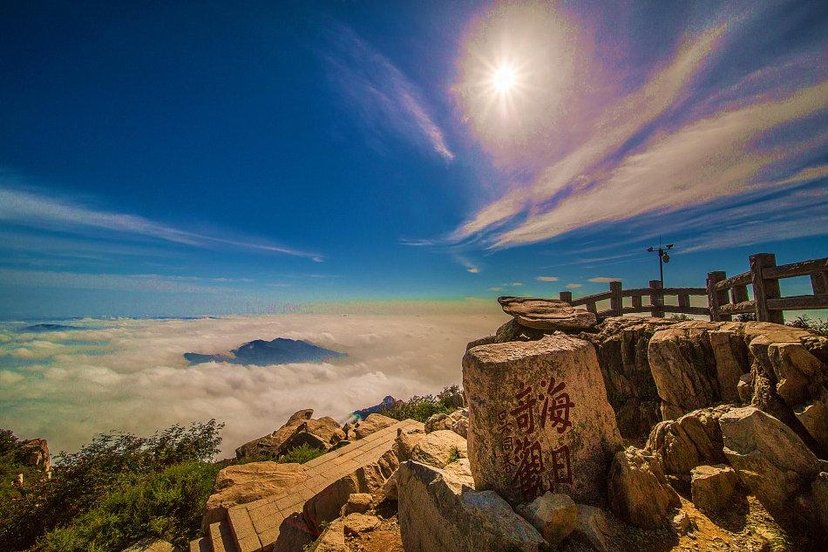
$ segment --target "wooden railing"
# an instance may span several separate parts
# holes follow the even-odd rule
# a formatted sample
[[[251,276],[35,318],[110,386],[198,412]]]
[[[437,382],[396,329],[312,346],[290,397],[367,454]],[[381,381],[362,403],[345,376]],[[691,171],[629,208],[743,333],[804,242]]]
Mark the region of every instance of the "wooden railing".
[[[709,272],[707,278],[707,293],[711,320],[730,320],[733,314],[753,313],[758,321],[784,323],[783,311],[788,310],[821,309],[828,308],[828,258],[815,259],[777,266],[774,254],[763,253],[750,256],[750,270],[728,278],[724,271]],[[808,295],[781,297],[779,279],[810,275],[812,292]],[[747,285],[753,286],[753,300],[748,297]]]
[[[571,291],[560,292],[560,300],[565,301],[574,306],[585,306],[587,310],[596,314],[599,320],[611,316],[619,316],[630,313],[647,313],[655,317],[663,317],[665,313],[674,313],[702,315],[709,315],[710,311],[707,307],[696,307],[690,305],[690,296],[707,296],[707,288],[662,288],[659,280],[649,281],[649,288],[630,289],[624,290],[620,281],[609,282],[610,290],[606,292],[573,299]],[[597,302],[609,300],[609,309],[597,311]],[[665,297],[677,296],[677,305],[666,304]],[[623,306],[623,298],[631,297],[631,306]],[[649,304],[645,305],[643,301],[644,296],[649,298]]]

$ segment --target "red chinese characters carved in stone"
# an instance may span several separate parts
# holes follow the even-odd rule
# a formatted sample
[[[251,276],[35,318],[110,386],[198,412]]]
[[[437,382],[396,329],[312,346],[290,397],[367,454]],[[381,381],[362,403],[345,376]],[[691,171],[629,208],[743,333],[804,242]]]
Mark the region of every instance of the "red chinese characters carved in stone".
[[[564,390],[566,386],[565,382],[556,383],[554,377],[547,387],[545,395],[539,395],[539,400],[543,400],[543,405],[540,418],[540,425],[544,429],[548,420],[551,428],[557,428],[558,434],[563,434],[572,424],[569,418],[571,408],[575,406],[575,403],[571,401],[569,395]],[[540,383],[544,385],[545,381]]]

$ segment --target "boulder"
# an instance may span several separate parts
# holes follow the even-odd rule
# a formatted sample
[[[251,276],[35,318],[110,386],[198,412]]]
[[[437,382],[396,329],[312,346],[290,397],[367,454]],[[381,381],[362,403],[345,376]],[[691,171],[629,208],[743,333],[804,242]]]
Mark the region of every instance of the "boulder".
[[[704,464],[717,464],[725,461],[721,432],[718,421],[723,414],[735,408],[727,404],[715,407],[700,409],[689,413],[677,419],[658,423],[650,432],[645,449],[650,452],[659,454],[662,460],[665,474],[683,477],[689,482],[690,471],[695,467]]]
[[[410,459],[414,448],[425,435],[424,430],[417,428],[408,428],[406,429],[398,429],[397,436],[393,448],[394,453],[400,462]]]
[[[324,417],[317,420],[309,419],[302,422],[296,427],[296,431],[289,436],[279,448],[279,454],[284,454],[295,448],[305,445],[309,447],[326,451],[330,450],[347,436],[337,421],[330,417]]]
[[[556,546],[575,529],[577,518],[577,505],[568,495],[547,492],[528,504],[519,506],[517,511],[538,530],[550,545]]]
[[[463,380],[469,409],[468,448],[471,469],[478,489],[495,491],[513,504],[530,502],[547,491],[564,493],[583,503],[601,504],[605,497],[605,479],[613,455],[622,445],[614,413],[608,402],[594,348],[589,342],[563,334],[554,334],[537,341],[513,342],[477,346],[466,352],[463,361]]]
[[[228,509],[236,505],[249,503],[262,498],[280,493],[303,483],[308,477],[304,467],[300,464],[292,463],[281,464],[276,462],[267,461],[228,466],[220,470],[217,475],[213,494],[208,498],[202,522],[202,527],[206,528],[212,523],[223,520]]]
[[[353,493],[348,498],[347,502],[342,507],[340,511],[340,516],[343,517],[353,513],[365,513],[370,510],[373,500],[372,495],[367,493]]]
[[[39,469],[45,472],[51,472],[51,459],[48,444],[46,439],[36,438],[37,439],[25,440],[19,443],[18,455],[25,465]]]
[[[452,431],[446,430],[439,430],[427,434],[417,443],[412,452],[410,458],[415,461],[441,468],[459,459],[468,457],[467,442],[464,438]]]
[[[543,330],[534,329],[521,325],[514,317],[496,330],[493,342],[500,343],[512,341],[528,341],[540,339],[545,335]]]
[[[577,504],[577,515],[575,528],[572,534],[574,538],[587,542],[596,552],[614,552],[618,549],[613,544],[614,540],[612,530],[607,519],[605,512],[599,508],[593,506]]]
[[[818,402],[828,402],[828,371],[825,361],[828,356],[828,339],[803,329],[763,322],[715,322],[691,321],[677,324],[657,332],[650,341],[648,349],[649,363],[661,402],[660,409],[664,419],[675,419],[690,411],[722,402],[747,402],[779,419],[792,428],[815,453],[828,454],[828,418],[806,415],[804,422],[795,414]]]
[[[742,407],[721,415],[720,424],[724,441],[724,453],[740,479],[769,511],[772,515],[786,517],[790,515],[812,517],[807,511],[802,511],[801,496],[807,493],[822,469],[818,459],[792,430],[779,420],[754,407]]]
[[[654,425],[661,420],[658,392],[650,370],[648,359],[648,347],[649,341],[656,331],[670,327],[679,322],[663,318],[609,317],[598,326],[599,333],[582,332],[579,337],[591,342],[595,347],[609,401],[615,412],[620,432],[624,438],[639,439],[645,437]]]
[[[661,527],[673,517],[672,509],[681,506],[679,497],[668,483],[664,474],[660,458],[629,446],[615,455],[610,473],[608,488],[610,507],[615,514],[632,524],[647,529]]]
[[[794,409],[793,412],[799,422],[802,426],[820,447],[822,451],[828,451],[828,396],[823,400],[815,400],[811,402],[803,404]]]
[[[369,435],[392,425],[396,424],[398,420],[376,413],[368,415],[364,420],[356,423],[353,427],[353,440],[363,439]]]
[[[330,523],[310,548],[310,552],[347,552],[352,549],[346,544],[346,538],[352,536],[369,533],[379,527],[381,521],[378,517],[361,513],[352,513],[335,520]]]
[[[697,508],[706,513],[718,513],[733,505],[733,497],[738,485],[739,479],[733,469],[721,464],[716,466],[704,465],[693,467],[691,474],[691,491],[692,501]]]
[[[265,456],[276,458],[284,452],[282,446],[286,440],[290,438],[300,425],[304,422],[310,419],[313,413],[313,409],[303,409],[294,413],[283,426],[268,435],[249,442],[237,448],[235,452],[238,459],[247,458],[253,458]]]
[[[451,413],[438,413],[431,416],[425,423],[425,429],[426,433],[438,430],[449,430],[454,431],[466,439],[468,424],[468,408],[459,408]]]
[[[398,488],[398,517],[403,546],[406,552],[431,552],[441,550],[457,552],[500,552],[505,550],[524,551],[543,551],[547,545],[543,538],[533,526],[513,511],[509,504],[493,491],[475,491],[470,477],[458,477],[447,471],[413,461],[407,461],[400,465]]]
[[[383,473],[378,462],[362,467],[332,483],[305,502],[303,509],[303,517],[312,531],[319,534],[324,526],[339,517],[343,507],[348,501],[351,495],[357,493],[366,493],[372,495],[381,496],[387,478]]]
[[[506,313],[514,317],[521,326],[546,332],[561,331],[581,331],[594,327],[598,321],[596,315],[585,310],[573,308],[569,303],[557,300],[538,298],[516,297],[504,297],[498,297],[498,301]]]

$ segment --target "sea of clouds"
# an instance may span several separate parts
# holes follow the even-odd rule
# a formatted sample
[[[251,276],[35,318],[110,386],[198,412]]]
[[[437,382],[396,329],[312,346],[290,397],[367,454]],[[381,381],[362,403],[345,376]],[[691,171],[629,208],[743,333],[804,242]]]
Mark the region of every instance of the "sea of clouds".
[[[399,398],[436,392],[449,385],[462,383],[461,364],[466,342],[491,333],[506,319],[504,315],[347,315],[299,314],[264,317],[241,317],[159,320],[75,320],[63,323],[78,329],[37,333],[24,331],[26,323],[0,323],[0,427],[12,429],[20,438],[46,437],[52,451],[76,450],[98,433],[116,429],[145,435],[170,425],[214,418],[225,422],[221,457],[232,456],[234,447],[279,428],[291,413],[303,408],[313,408],[316,416],[328,415],[342,421],[355,409],[378,403],[386,394]],[[348,357],[328,363],[249,366],[214,362],[191,366],[182,358],[184,352],[217,353],[227,351],[254,339],[272,340],[277,337],[306,340],[326,348],[347,353]]]

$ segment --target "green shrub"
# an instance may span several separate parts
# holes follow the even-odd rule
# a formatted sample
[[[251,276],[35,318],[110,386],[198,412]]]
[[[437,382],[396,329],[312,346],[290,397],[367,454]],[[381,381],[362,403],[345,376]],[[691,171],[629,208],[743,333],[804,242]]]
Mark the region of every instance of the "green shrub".
[[[379,413],[398,420],[403,420],[409,418],[417,420],[424,423],[431,416],[438,413],[450,413],[457,409],[458,405],[462,403],[462,393],[457,385],[445,388],[436,396],[432,395],[418,396],[413,397],[407,401],[400,401],[391,408],[380,410]]]
[[[280,457],[278,461],[281,463],[298,463],[302,464],[323,455],[326,451],[316,448],[314,448],[306,443],[298,447],[291,449],[284,455]]]
[[[820,335],[828,337],[828,320],[818,319],[813,319],[806,315],[801,315],[791,321],[787,322],[787,325],[798,328],[806,329],[814,332]]]
[[[127,433],[111,433],[98,435],[77,453],[61,453],[55,458],[52,479],[31,482],[24,496],[0,502],[0,550],[22,550],[33,546],[36,540],[58,528],[66,528],[69,532],[60,532],[54,535],[53,549],[71,550],[74,542],[83,538],[83,531],[72,529],[78,520],[94,511],[99,511],[103,504],[113,493],[126,492],[131,486],[140,486],[178,464],[199,463],[206,464],[217,453],[221,438],[219,432],[223,426],[214,420],[204,423],[196,423],[186,428],[176,425],[147,438]],[[146,537],[170,528],[149,525],[145,530]],[[126,521],[119,518],[107,520],[108,526],[121,527]],[[192,502],[188,507],[200,516],[202,506]],[[212,488],[213,478],[201,472],[206,477],[204,485]],[[176,519],[189,519],[182,511],[171,515]],[[105,510],[107,516],[115,515],[112,510]],[[176,489],[172,488],[168,492],[175,494]],[[151,495],[160,498],[164,493]],[[163,477],[160,482],[171,482]]]
[[[67,552],[93,550],[121,550],[138,541],[147,538],[158,538],[166,540],[178,547],[185,548],[190,539],[196,538],[199,529],[202,512],[213,486],[219,466],[209,463],[193,461],[173,465],[158,473],[135,477],[133,481],[124,481],[114,490],[106,495],[98,505],[72,520],[67,526],[52,530],[40,542],[41,549],[46,552]]]
[[[23,474],[26,485],[31,484],[46,476],[41,469],[27,465],[25,461],[26,451],[21,448],[19,440],[11,430],[0,429],[0,503],[20,497],[20,492],[13,484],[18,474]]]

